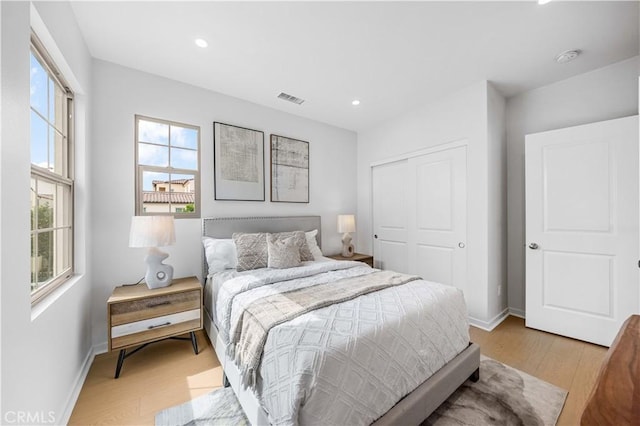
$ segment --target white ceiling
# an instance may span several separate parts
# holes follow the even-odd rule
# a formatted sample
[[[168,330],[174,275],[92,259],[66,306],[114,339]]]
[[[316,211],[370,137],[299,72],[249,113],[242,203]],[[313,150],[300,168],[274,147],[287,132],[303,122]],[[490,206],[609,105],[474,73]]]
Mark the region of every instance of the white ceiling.
[[[94,57],[176,80],[352,130],[361,130],[480,80],[491,80],[506,97],[638,55],[639,25],[638,2],[596,2],[586,1],[554,2],[541,6],[534,1],[504,2],[311,2],[73,2],[72,6],[90,51]],[[557,64],[553,58],[563,50],[579,48],[584,53],[572,63]],[[275,98],[281,91],[307,100],[301,107]],[[210,42],[207,49],[196,48],[194,40],[198,36]],[[357,108],[350,104],[355,97],[363,102]]]

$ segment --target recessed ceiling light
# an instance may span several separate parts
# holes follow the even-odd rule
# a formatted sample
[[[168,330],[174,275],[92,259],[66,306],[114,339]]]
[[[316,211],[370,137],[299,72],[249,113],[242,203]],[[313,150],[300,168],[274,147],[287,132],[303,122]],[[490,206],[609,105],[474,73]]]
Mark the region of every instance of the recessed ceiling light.
[[[205,48],[208,47],[208,42],[205,40],[201,38],[198,38],[194,41],[197,46],[201,48]]]
[[[353,106],[357,106],[360,105],[360,101],[356,99],[357,100],[353,100],[352,103]]]
[[[557,63],[566,63],[571,61],[575,59],[580,55],[581,51],[577,49],[572,49],[563,52],[557,55],[555,59]]]
[[[538,0],[538,4],[540,5],[544,5],[550,2],[552,0]]]

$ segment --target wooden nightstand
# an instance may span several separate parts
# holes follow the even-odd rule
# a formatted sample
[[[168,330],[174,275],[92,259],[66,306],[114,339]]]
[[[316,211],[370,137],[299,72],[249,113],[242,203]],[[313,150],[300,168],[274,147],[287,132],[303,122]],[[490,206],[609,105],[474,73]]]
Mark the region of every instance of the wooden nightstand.
[[[174,338],[182,340],[191,340],[194,352],[198,355],[198,350],[195,332],[203,327],[202,302],[202,287],[196,276],[174,280],[170,286],[158,289],[151,290],[143,283],[137,285],[116,287],[107,302],[108,316],[108,343],[109,351],[120,350],[118,361],[115,374],[115,379],[119,377],[124,359],[151,343],[167,338]],[[190,333],[190,338],[180,338],[175,336]],[[139,347],[127,353],[126,349],[139,345]]]
[[[364,254],[356,253],[354,253],[352,257],[344,257],[340,254],[328,256],[329,258],[337,260],[346,260],[359,261],[367,264],[372,267],[374,267],[374,261],[373,256]]]

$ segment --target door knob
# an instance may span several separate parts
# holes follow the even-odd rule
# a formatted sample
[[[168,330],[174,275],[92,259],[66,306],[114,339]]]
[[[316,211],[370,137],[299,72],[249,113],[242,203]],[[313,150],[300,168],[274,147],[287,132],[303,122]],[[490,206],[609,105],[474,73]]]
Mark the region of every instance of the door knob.
[[[378,237],[378,235],[376,234],[374,234],[374,238],[377,239]]]
[[[536,243],[531,243],[529,246],[529,248],[535,250],[539,248],[538,244]]]
[[[459,242],[458,245],[459,248],[464,248],[465,246],[466,245],[462,242]]]

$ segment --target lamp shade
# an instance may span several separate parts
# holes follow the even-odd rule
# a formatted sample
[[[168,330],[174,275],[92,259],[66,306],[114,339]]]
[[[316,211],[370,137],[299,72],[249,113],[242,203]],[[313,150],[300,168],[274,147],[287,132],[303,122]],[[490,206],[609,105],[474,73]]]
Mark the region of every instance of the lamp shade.
[[[338,220],[337,231],[340,233],[348,233],[356,231],[355,220],[355,215],[338,215]]]
[[[159,247],[175,244],[175,235],[174,220],[173,216],[133,216],[130,231],[129,247]]]

